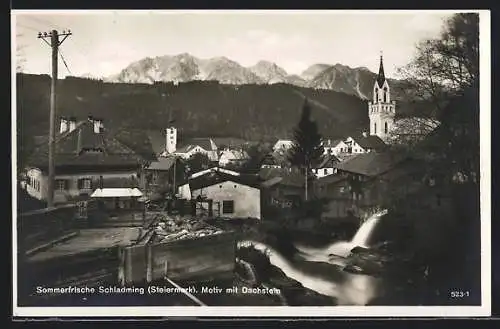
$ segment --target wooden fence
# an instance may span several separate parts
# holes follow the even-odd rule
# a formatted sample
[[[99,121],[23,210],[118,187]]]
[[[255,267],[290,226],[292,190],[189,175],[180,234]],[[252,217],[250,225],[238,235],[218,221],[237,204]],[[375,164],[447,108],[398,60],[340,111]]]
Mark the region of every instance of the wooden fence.
[[[161,243],[133,246],[122,248],[120,257],[121,261],[118,281],[124,285],[162,280],[166,277],[183,282],[200,280],[207,281],[211,279],[233,274],[235,263],[236,236],[232,231],[208,236]]]

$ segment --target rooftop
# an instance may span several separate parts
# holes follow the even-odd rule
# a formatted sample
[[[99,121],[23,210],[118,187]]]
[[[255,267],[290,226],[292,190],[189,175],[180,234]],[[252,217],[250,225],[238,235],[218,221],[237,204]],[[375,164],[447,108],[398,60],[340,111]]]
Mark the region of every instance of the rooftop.
[[[176,161],[176,160],[179,161],[179,158],[175,157],[160,157],[155,161],[151,162],[147,169],[150,170],[162,171],[166,171],[170,170]]]
[[[119,140],[111,133],[105,130],[99,133],[94,132],[93,123],[87,119],[76,124],[75,129],[56,135],[55,144],[55,160],[56,166],[128,166],[133,167],[138,166],[145,158]],[[41,142],[35,151],[28,159],[28,163],[39,168],[48,168],[48,142]],[[44,139],[47,141],[48,137]]]
[[[140,197],[143,195],[141,191],[137,188],[98,188],[92,193],[91,197],[94,198],[104,198],[125,197]]]
[[[375,135],[368,135],[364,136],[363,134],[359,134],[352,137],[362,148],[367,149],[371,149],[379,151],[386,149],[387,145],[381,138]]]
[[[200,176],[190,179],[188,183],[191,191],[195,190],[229,181],[239,184],[245,185],[256,188],[260,188],[260,180],[258,176],[254,175],[242,174],[237,176],[220,171],[213,171],[208,174]]]
[[[189,152],[189,151],[197,146],[201,147],[202,148],[207,151],[214,151],[218,148],[217,147],[214,141],[210,138],[192,138],[182,142],[177,149],[176,152],[181,153]]]
[[[358,174],[371,177],[384,173],[392,168],[397,164],[403,161],[403,157],[389,152],[381,153],[369,152],[371,153],[363,153],[342,162],[336,164],[335,168],[342,171]]]

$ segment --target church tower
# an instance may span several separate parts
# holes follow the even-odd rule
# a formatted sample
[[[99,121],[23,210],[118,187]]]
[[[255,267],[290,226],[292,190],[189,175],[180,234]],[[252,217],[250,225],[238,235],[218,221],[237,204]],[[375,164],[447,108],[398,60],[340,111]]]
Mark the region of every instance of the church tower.
[[[169,154],[173,153],[176,151],[177,141],[177,129],[172,126],[166,129],[166,153]]]
[[[393,128],[395,119],[395,113],[396,101],[391,101],[390,88],[385,76],[383,64],[383,58],[381,54],[380,59],[380,63],[378,75],[373,87],[373,98],[368,105],[369,109],[370,131],[370,135],[374,135],[379,136],[382,140],[387,141]]]

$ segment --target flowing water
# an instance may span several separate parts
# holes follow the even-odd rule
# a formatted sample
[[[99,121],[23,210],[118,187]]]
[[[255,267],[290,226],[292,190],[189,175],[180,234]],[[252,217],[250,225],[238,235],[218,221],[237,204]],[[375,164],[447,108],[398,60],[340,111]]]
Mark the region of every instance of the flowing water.
[[[373,232],[382,214],[376,214],[367,220],[360,228],[351,241],[337,242],[321,248],[314,248],[302,245],[295,245],[299,251],[297,257],[285,257],[276,250],[262,243],[251,241],[246,241],[239,244],[242,246],[250,244],[262,251],[267,251],[271,263],[282,270],[287,276],[299,282],[305,287],[321,294],[334,297],[339,305],[366,305],[374,298],[383,293],[383,283],[382,279],[367,275],[350,273],[343,271],[346,261],[345,257],[349,254],[352,248],[357,246],[368,247]]]

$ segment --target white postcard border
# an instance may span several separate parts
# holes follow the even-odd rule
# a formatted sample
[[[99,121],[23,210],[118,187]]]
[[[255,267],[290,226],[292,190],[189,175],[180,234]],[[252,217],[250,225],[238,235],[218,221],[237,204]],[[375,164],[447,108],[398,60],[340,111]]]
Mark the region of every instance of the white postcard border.
[[[177,10],[173,11],[157,10],[11,10],[11,17],[12,99],[11,120],[12,198],[13,220],[12,225],[13,269],[13,316],[18,317],[150,317],[258,317],[379,317],[482,317],[491,315],[491,140],[490,122],[491,118],[491,26],[489,10],[474,10],[310,10],[306,11],[296,10]],[[445,13],[476,12],[480,14],[480,152],[481,178],[480,182],[481,226],[481,291],[482,299],[481,306],[352,306],[296,307],[292,306],[278,307],[248,307],[244,306],[230,307],[207,306],[203,307],[152,306],[115,307],[18,307],[17,302],[17,193],[16,189],[17,171],[16,160],[17,148],[16,133],[17,129],[16,80],[15,60],[16,56],[16,14],[112,14],[116,12],[131,14],[148,14],[152,13],[173,14],[214,14],[241,14],[245,13],[266,14],[272,13],[299,14],[306,12],[310,14],[393,14],[427,12]]]

